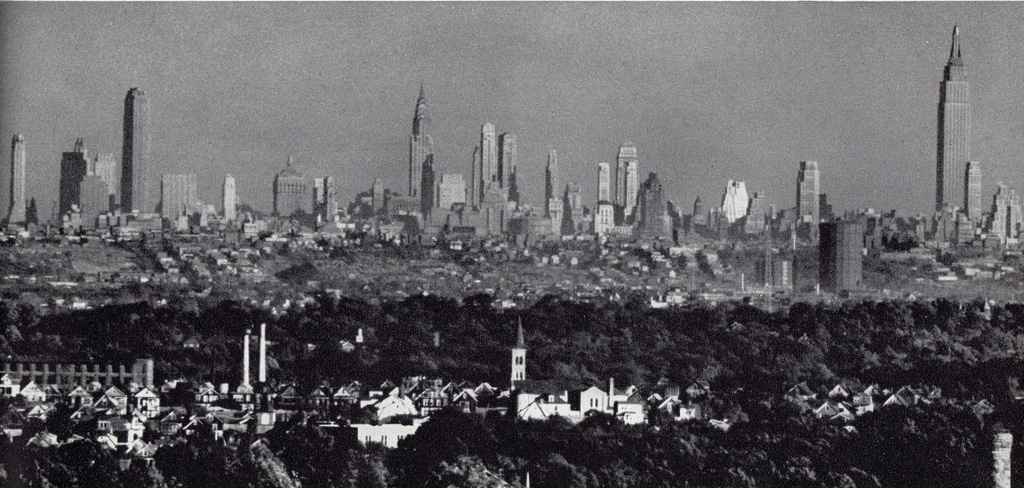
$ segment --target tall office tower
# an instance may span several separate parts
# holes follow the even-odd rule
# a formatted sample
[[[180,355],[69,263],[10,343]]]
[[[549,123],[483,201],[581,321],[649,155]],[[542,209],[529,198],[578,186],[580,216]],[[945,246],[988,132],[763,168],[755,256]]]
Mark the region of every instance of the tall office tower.
[[[989,233],[999,237],[1002,243],[1006,243],[1008,239],[1015,239],[1019,236],[1022,219],[1021,214],[1021,206],[1019,198],[1015,190],[999,182],[997,191],[993,197],[991,222],[989,228]]]
[[[941,210],[944,205],[954,206],[961,205],[964,201],[964,188],[965,164],[971,159],[970,142],[971,109],[969,91],[969,85],[966,80],[964,66],[960,50],[959,29],[954,27],[949,59],[945,67],[943,79],[940,85],[940,98],[938,106],[937,143],[936,209]]]
[[[516,181],[517,163],[516,135],[506,132],[499,136],[498,143],[500,147],[498,163],[498,176],[499,182],[503,188],[507,189],[508,197],[510,201],[515,201],[518,205],[519,199],[519,194]]]
[[[424,162],[421,173],[420,206],[420,214],[427,217],[431,212],[433,208],[435,189],[435,173],[432,154],[430,154]]]
[[[384,198],[385,190],[382,182],[380,178],[375,178],[371,190],[373,213],[376,215],[383,210],[384,204]]]
[[[820,221],[820,176],[817,161],[802,161],[798,172],[797,183],[797,192],[796,196],[797,204],[797,217],[800,222],[816,224]]]
[[[438,187],[438,196],[437,207],[443,210],[451,210],[453,205],[466,203],[466,185],[462,174],[442,174]]]
[[[485,123],[481,129],[481,145],[480,143],[482,169],[481,176],[483,180],[483,190],[494,184],[498,184],[498,155],[496,135],[496,130],[494,125],[490,123]]]
[[[638,166],[638,154],[637,149],[633,143],[627,141],[620,145],[617,158],[616,177],[616,204],[623,208],[624,214],[627,218],[632,215],[636,206],[639,185]]]
[[[422,173],[423,167],[427,160],[433,153],[433,138],[426,132],[430,121],[424,89],[421,83],[414,116],[412,134],[410,138],[409,179],[408,197],[420,197],[422,190]]]
[[[224,219],[227,223],[236,220],[237,216],[237,198],[235,180],[231,174],[227,174],[224,179],[222,194],[222,210]]]
[[[602,236],[607,234],[615,224],[614,219],[614,205],[607,201],[599,201],[596,206],[596,209],[594,215],[594,233],[599,236]]]
[[[747,211],[749,203],[749,199],[744,182],[740,181],[728,180],[726,191],[723,195],[721,209],[726,221],[730,224],[747,215]]]
[[[101,176],[95,175],[87,175],[81,180],[79,192],[80,196],[80,206],[82,226],[86,228],[92,228],[96,227],[99,216],[104,214],[109,210],[110,204],[110,198],[109,189],[107,183]]]
[[[119,183],[116,178],[116,161],[113,153],[98,154],[95,159],[89,160],[89,167],[87,175],[94,176],[98,176],[107,184],[108,190],[108,196],[111,202],[108,206],[113,206],[116,202],[116,192],[119,186]]]
[[[313,213],[323,222],[333,221],[338,210],[337,197],[337,192],[333,177],[329,176],[321,178],[315,178],[313,181]]]
[[[666,236],[666,207],[661,184],[656,173],[651,172],[641,187],[639,194],[639,217],[637,221],[637,235],[643,239],[655,239]]]
[[[980,162],[973,161],[966,163],[965,178],[965,190],[964,212],[971,221],[977,223],[980,219],[982,215],[981,200],[981,171]]]
[[[152,171],[150,158],[151,138],[149,103],[145,92],[137,88],[133,88],[128,91],[125,100],[121,181],[121,211],[127,213],[137,210],[144,213],[155,212],[155,196],[150,189],[150,172]]]
[[[471,168],[471,175],[469,191],[469,199],[471,207],[476,207],[480,205],[483,197],[483,182],[484,178],[481,175],[483,174],[481,165],[482,163],[480,146],[475,146]]]
[[[744,232],[747,234],[760,234],[765,231],[768,218],[768,212],[766,208],[764,196],[757,192],[754,192],[753,196],[750,198],[747,211],[747,217],[744,224]]]
[[[21,134],[13,136],[10,168],[0,171],[0,206],[0,221],[6,220],[10,223],[20,223],[26,221],[25,180],[26,153],[24,138]]]
[[[691,219],[691,224],[695,226],[705,226],[708,224],[706,211],[702,202],[700,196],[697,196],[694,202],[693,213]]]
[[[599,179],[598,186],[598,202],[604,201],[609,203],[612,201],[611,190],[611,182],[610,167],[609,163],[599,163],[598,166]]]
[[[274,203],[274,214],[283,217],[288,217],[299,210],[309,214],[308,204],[309,200],[309,184],[304,176],[293,167],[293,158],[289,156],[286,167],[275,176],[273,189]]]
[[[546,217],[551,217],[551,203],[553,200],[562,201],[557,195],[559,184],[559,174],[557,160],[557,153],[555,149],[551,149],[549,153],[548,159],[545,171],[545,206],[548,210]]]
[[[80,204],[80,183],[87,174],[88,169],[87,154],[83,141],[80,137],[76,142],[73,151],[62,153],[58,210],[60,216],[71,210],[72,205]]]
[[[165,219],[174,221],[181,216],[190,214],[198,208],[197,189],[197,176],[193,174],[163,174],[161,178],[161,216]]]
[[[862,254],[864,231],[864,224],[858,221],[834,221],[820,224],[819,259],[819,279],[821,287],[826,290],[835,292],[860,289],[862,285]]]

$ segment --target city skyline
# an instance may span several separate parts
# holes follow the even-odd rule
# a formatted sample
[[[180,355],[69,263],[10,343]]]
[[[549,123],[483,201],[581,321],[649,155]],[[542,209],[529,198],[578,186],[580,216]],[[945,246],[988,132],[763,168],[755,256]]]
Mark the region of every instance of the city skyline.
[[[98,153],[119,152],[123,93],[135,85],[146,91],[152,119],[151,174],[197,172],[203,202],[217,202],[224,173],[238,174],[239,201],[270,211],[272,176],[291,152],[304,173],[336,176],[343,203],[378,179],[399,192],[408,178],[408,112],[421,79],[429,93],[437,173],[470,175],[469,158],[481,124],[488,122],[517,135],[519,186],[526,205],[543,208],[543,169],[548,148],[559,150],[563,175],[589,174],[627,139],[638,146],[643,172],[658,172],[667,198],[686,208],[697,196],[714,202],[716,189],[730,179],[744,181],[779,209],[792,205],[792,167],[802,160],[818,160],[823,166],[821,190],[838,209],[872,206],[928,212],[934,201],[935,108],[952,25],[959,25],[973,93],[972,158],[984,164],[983,199],[987,200],[999,181],[1021,188],[1018,166],[1024,154],[1021,91],[1021,33],[1009,27],[1024,9],[1016,5],[832,5],[822,4],[752,5],[585,5],[502,5],[456,4],[367,6],[304,4],[295,9],[276,5],[43,5],[3,4],[3,55],[0,130],[29,140],[27,198],[40,198],[39,207],[48,214],[60,155],[80,136]],[[386,22],[390,29],[375,48],[364,41],[339,51],[346,41]],[[409,36],[430,22],[448,22],[454,31],[423,42]],[[298,26],[312,27],[346,17],[320,40],[303,36]],[[650,28],[635,38],[608,31],[618,21]],[[475,19],[520,18],[507,26],[469,29]],[[593,207],[597,179],[574,177]],[[270,37],[247,47],[244,27]],[[457,59],[469,44],[478,47],[466,61]],[[108,32],[113,22],[124,24],[124,34]],[[224,33],[214,29],[218,21],[227,23]],[[809,21],[806,30],[786,27]],[[729,41],[738,30],[748,35]]]

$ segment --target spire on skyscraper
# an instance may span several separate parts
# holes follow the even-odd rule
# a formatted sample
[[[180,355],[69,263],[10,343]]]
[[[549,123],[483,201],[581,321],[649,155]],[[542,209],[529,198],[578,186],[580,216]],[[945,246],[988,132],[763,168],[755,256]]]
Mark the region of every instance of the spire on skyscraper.
[[[957,26],[954,26],[952,37],[950,53],[950,58],[949,60],[950,64],[962,64],[961,52],[959,34],[959,30]]]

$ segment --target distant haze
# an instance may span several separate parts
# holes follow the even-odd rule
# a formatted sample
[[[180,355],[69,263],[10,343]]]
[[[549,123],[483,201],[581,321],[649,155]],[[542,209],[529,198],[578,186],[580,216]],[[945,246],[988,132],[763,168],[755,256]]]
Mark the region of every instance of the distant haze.
[[[41,216],[48,216],[56,196],[60,156],[81,136],[91,154],[113,152],[120,163],[123,102],[128,88],[140,87],[149,95],[152,113],[154,178],[163,172],[198,173],[200,199],[217,205],[224,173],[235,174],[240,201],[269,211],[272,178],[291,154],[306,177],[334,175],[345,203],[380,176],[390,188],[406,193],[409,134],[421,79],[429,101],[438,172],[462,172],[468,180],[472,154],[484,121],[518,136],[520,184],[527,204],[540,207],[546,152],[557,148],[563,181],[581,183],[589,207],[596,199],[597,162],[613,162],[619,144],[630,139],[639,149],[641,178],[658,171],[667,196],[689,212],[695,196],[716,206],[728,179],[743,180],[779,208],[794,206],[797,162],[810,159],[821,163],[822,187],[838,210],[862,207],[930,212],[934,201],[938,90],[954,24],[959,25],[972,100],[972,156],[982,163],[986,207],[998,181],[1024,188],[1024,3],[433,3],[0,3],[0,129],[9,159],[11,135],[19,132],[27,137],[28,195],[38,199]]]

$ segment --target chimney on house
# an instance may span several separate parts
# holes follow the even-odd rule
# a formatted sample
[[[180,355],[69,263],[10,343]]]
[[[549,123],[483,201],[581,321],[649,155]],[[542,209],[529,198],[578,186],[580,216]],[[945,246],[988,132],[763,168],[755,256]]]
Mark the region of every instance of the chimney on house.
[[[613,377],[609,377],[608,384],[608,408],[613,410],[615,403],[613,397],[615,394],[615,383]]]
[[[261,323],[260,330],[260,337],[258,359],[259,363],[258,368],[258,379],[259,383],[266,383],[266,323]]]
[[[994,463],[993,474],[993,486],[996,488],[1011,488],[1011,455],[1013,440],[1012,434],[1008,432],[997,432],[994,437],[993,456]]]
[[[251,329],[247,329],[244,336],[243,349],[243,369],[242,384],[246,385],[250,384],[250,341]]]

